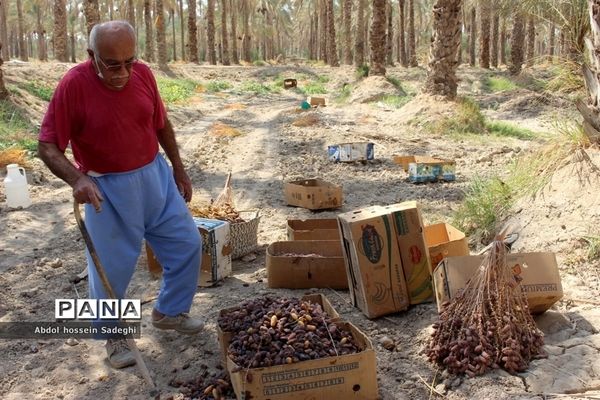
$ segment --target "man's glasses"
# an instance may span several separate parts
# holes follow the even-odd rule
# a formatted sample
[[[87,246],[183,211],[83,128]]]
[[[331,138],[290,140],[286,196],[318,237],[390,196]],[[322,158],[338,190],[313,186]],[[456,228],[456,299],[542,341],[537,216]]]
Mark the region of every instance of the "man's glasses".
[[[99,56],[95,56],[96,61],[99,61],[106,70],[114,72],[120,70],[123,66],[127,69],[129,69],[139,60],[135,57],[134,57],[124,62],[120,63],[110,63],[108,64],[103,61]]]

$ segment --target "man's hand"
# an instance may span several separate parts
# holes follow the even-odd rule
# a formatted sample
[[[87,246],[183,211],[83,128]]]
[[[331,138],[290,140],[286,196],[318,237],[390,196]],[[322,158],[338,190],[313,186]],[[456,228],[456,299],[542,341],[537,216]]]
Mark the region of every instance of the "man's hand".
[[[174,178],[179,191],[182,196],[186,202],[190,202],[192,198],[192,185],[191,181],[184,168],[180,167],[181,168],[174,168]]]
[[[77,202],[81,204],[86,203],[91,203],[94,207],[97,213],[101,211],[101,203],[104,199],[100,191],[96,185],[88,175],[83,175],[79,177],[73,185],[73,195]]]

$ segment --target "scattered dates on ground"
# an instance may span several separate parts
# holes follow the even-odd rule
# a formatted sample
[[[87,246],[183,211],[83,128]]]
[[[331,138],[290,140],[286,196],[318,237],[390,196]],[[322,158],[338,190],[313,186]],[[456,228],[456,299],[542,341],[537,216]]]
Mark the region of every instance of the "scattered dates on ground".
[[[197,378],[186,382],[176,379],[171,380],[169,383],[170,386],[179,388],[180,393],[183,394],[185,400],[222,400],[236,398],[227,372],[223,371],[215,375],[211,376],[206,368]]]
[[[543,350],[543,333],[537,328],[528,308],[527,299],[518,282],[519,277],[506,263],[506,248],[501,240],[496,240],[477,274],[472,277],[462,292],[444,305],[438,322],[433,325],[434,331],[424,351],[430,360],[449,372],[456,374],[465,374],[471,377],[484,374],[487,370],[501,368],[511,373],[525,371],[531,359],[544,357]]]
[[[218,322],[222,331],[235,332],[228,349],[228,354],[240,368],[253,368],[295,363],[308,360],[355,353],[360,351],[350,331],[332,321],[330,316],[323,311],[321,305],[297,299],[262,297],[245,302],[238,308],[220,317]]]

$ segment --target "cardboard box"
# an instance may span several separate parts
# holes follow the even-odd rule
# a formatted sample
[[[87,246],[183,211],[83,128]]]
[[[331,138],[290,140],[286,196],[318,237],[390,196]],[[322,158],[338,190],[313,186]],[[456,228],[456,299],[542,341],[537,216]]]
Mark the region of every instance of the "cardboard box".
[[[394,162],[401,165],[405,171],[409,173],[409,181],[414,183],[433,182],[440,180],[447,181],[455,181],[455,160],[444,160],[426,156],[394,156]]]
[[[198,286],[205,287],[211,286],[220,280],[230,275],[232,271],[231,255],[232,251],[230,240],[230,224],[225,221],[200,218],[194,217],[194,221],[202,236],[202,257],[198,282]],[[145,244],[148,258],[148,267],[150,271],[162,271],[162,268],[149,245]]]
[[[467,256],[470,254],[468,245],[468,241],[464,233],[449,224],[441,223],[425,226],[424,232],[431,262],[431,268],[434,269],[443,258],[454,256]]]
[[[327,103],[326,99],[323,97],[319,97],[311,96],[307,98],[307,102],[312,106],[315,107],[319,106],[323,107],[327,105],[326,103]]]
[[[431,302],[435,300],[433,290],[431,275],[431,264],[423,230],[423,224],[421,214],[417,202],[411,201],[383,207],[392,217],[394,231],[402,262],[402,266],[410,300],[410,304],[420,304],[426,302]]]
[[[304,295],[301,299],[302,300],[321,305],[323,311],[329,315],[333,320],[337,320],[340,318],[337,312],[326,297],[321,294]],[[222,364],[226,367],[227,361],[228,347],[231,340],[235,334],[235,332],[231,332],[223,331],[217,323],[217,334],[222,356]],[[219,318],[231,312],[239,310],[239,307],[232,307],[225,309],[219,311]]]
[[[298,240],[340,240],[340,234],[337,218],[332,218],[330,219],[315,219],[299,220],[295,219],[287,221],[287,237],[289,241]]]
[[[513,271],[514,275],[522,278],[520,283],[522,290],[526,292],[531,313],[542,313],[563,297],[562,287],[556,259],[554,253],[516,253],[507,255],[507,264]],[[458,294],[459,290],[465,287],[466,283],[477,271],[484,259],[485,255],[475,256],[448,257],[441,262],[434,271],[433,275],[438,311],[441,311],[441,305]]]
[[[358,353],[305,361],[291,364],[260,368],[242,369],[234,363],[231,358],[227,358],[227,367],[236,396],[238,400],[246,399],[263,400],[277,399],[286,400],[309,399],[350,399],[371,400],[378,398],[375,352],[369,339],[357,328],[349,322],[339,322],[344,328],[349,329],[362,350]]]
[[[342,187],[334,185],[320,179],[307,179],[290,182],[284,184],[284,193],[286,201],[288,205],[297,206],[313,210],[338,208],[342,206],[343,200],[343,194]]]
[[[335,241],[288,241],[272,243],[267,249],[266,264],[268,287],[273,288],[284,288],[295,289],[318,288],[348,289],[348,284],[341,245],[339,240]]]
[[[330,161],[339,162],[344,162],[365,161],[374,159],[374,144],[369,142],[356,142],[354,143],[345,143],[328,146],[328,157]]]
[[[342,240],[344,248],[344,258],[348,280],[348,284],[352,303],[360,309],[369,318],[373,318],[383,315],[406,310],[410,304],[404,275],[400,253],[397,243],[392,217],[387,209],[375,206],[338,215],[342,234]]]

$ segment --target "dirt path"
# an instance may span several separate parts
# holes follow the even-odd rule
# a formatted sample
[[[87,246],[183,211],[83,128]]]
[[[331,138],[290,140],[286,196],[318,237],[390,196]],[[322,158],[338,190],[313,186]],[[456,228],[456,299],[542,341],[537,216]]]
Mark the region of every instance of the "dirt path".
[[[518,155],[540,146],[542,142],[505,138],[456,138],[426,132],[419,122],[436,104],[411,104],[428,112],[377,104],[337,105],[301,113],[296,112],[302,98],[299,93],[285,92],[257,96],[235,90],[240,83],[249,79],[267,81],[287,68],[224,68],[176,66],[177,74],[199,80],[230,79],[235,89],[216,94],[201,93],[187,103],[170,107],[184,161],[188,168],[196,200],[206,202],[217,197],[230,170],[233,175],[233,188],[238,209],[260,209],[259,248],[255,261],[233,261],[234,274],[215,288],[198,289],[191,312],[208,320],[206,332],[194,338],[159,332],[145,325],[138,346],[164,395],[178,395],[178,389],[168,385],[173,379],[190,380],[207,371],[211,374],[220,372],[220,357],[215,328],[217,311],[258,295],[301,296],[305,291],[267,289],[264,250],[268,244],[285,238],[286,218],[334,217],[337,213],[375,204],[386,204],[415,199],[420,202],[426,222],[446,221],[463,199],[465,189],[474,177],[504,170]],[[600,313],[593,304],[566,300],[537,320],[547,336],[548,359],[535,361],[527,373],[513,376],[498,371],[476,379],[457,378],[437,373],[420,353],[437,313],[434,304],[419,305],[405,312],[370,321],[349,304],[348,292],[323,289],[343,318],[350,320],[370,336],[376,350],[381,399],[430,399],[430,384],[451,399],[543,399],[539,394],[584,390],[600,383]],[[85,264],[83,245],[73,220],[70,189],[37,161],[32,168],[39,173],[38,182],[31,186],[32,207],[19,211],[0,210],[0,322],[53,320],[54,298],[86,297],[87,282],[71,287],[67,277],[80,272]],[[135,367],[115,372],[107,364],[102,343],[85,339],[71,347],[65,340],[0,340],[0,399],[145,399],[149,396]],[[316,176],[343,186],[345,197],[343,209],[316,213],[284,205],[282,190],[284,181]],[[394,154],[421,153],[457,159],[459,180],[453,184],[415,185],[406,182],[406,175],[391,161]],[[528,113],[511,112],[510,95],[493,97],[473,90],[483,73],[465,68],[460,90],[476,97],[488,114],[524,122],[528,127],[543,129],[556,111],[547,105]],[[366,164],[332,164],[325,158],[327,144],[360,140],[374,141],[377,161]],[[598,298],[600,287],[591,274],[579,274],[576,269],[590,266],[561,260],[564,290],[569,298]],[[143,254],[130,288],[129,297],[150,298],[157,293],[159,282],[150,277]],[[352,69],[303,68],[300,72],[329,78],[326,86],[330,93],[337,92],[343,83],[354,79]],[[423,78],[423,70],[390,69],[404,84],[416,90]],[[214,136],[210,128],[218,122],[241,131],[239,137]],[[379,342],[385,335],[396,343],[394,351],[385,350]],[[315,120],[307,127],[293,126],[293,122],[307,115]],[[49,80],[62,74],[64,66],[46,72]],[[144,319],[148,320],[153,302],[143,306]],[[486,100],[500,103],[496,109],[485,109]],[[524,242],[522,250],[544,250],[530,247]],[[562,260],[568,260],[571,253],[560,253]],[[26,75],[28,70],[21,66],[18,73]]]

